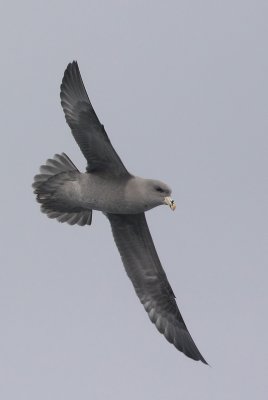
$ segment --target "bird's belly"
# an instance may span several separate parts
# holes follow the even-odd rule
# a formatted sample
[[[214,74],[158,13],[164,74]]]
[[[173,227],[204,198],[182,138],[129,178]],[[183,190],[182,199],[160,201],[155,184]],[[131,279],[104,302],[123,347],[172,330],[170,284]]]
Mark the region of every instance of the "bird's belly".
[[[105,213],[122,214],[136,214],[149,210],[142,202],[136,202],[130,201],[126,198],[124,188],[121,184],[114,181],[105,180],[90,174],[81,174],[80,185],[80,200],[81,204],[84,208],[101,211]]]
[[[143,212],[148,210],[148,208],[144,208],[143,204],[136,204],[134,205],[123,198],[119,199],[115,196],[107,195],[106,197],[104,192],[102,197],[102,195],[95,197],[91,196],[86,203],[88,208],[95,210],[101,211],[105,213],[120,214],[135,214]]]

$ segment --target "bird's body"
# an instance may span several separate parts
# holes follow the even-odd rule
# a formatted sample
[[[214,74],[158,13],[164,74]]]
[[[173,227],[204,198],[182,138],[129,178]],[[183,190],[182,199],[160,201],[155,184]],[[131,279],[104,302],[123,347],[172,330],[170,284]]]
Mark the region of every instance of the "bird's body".
[[[54,209],[57,209],[56,202],[63,203],[67,201],[72,201],[73,206],[77,208],[101,211],[105,213],[135,214],[147,211],[159,205],[164,204],[162,196],[156,196],[148,197],[148,188],[153,190],[154,186],[164,184],[158,181],[132,176],[120,178],[118,177],[106,177],[101,173],[83,173],[76,171],[71,173],[67,172],[52,176],[46,186],[46,191],[49,184],[54,187],[58,185],[58,189],[49,196],[49,202],[55,201]],[[43,197],[39,192],[39,200]],[[43,165],[43,170],[47,167]],[[168,187],[166,192],[169,193]]]
[[[81,173],[64,153],[48,160],[40,169],[40,174],[36,175],[33,186],[42,211],[50,217],[69,224],[90,225],[92,220],[92,210],[101,211],[106,215],[110,222],[115,241],[127,273],[140,300],[152,321],[169,342],[173,343],[177,349],[193,359],[206,363],[196,346],[187,329],[176,303],[174,294],[159,259],[148,228],[144,212],[163,204],[169,205],[171,209],[175,210],[175,204],[171,197],[171,189],[164,183],[157,180],[140,178],[129,173],[113,148],[103,126],[98,119],[85,90],[77,63],[73,61],[66,69],[61,87],[61,101],[66,119],[79,146],[87,161],[87,172]]]

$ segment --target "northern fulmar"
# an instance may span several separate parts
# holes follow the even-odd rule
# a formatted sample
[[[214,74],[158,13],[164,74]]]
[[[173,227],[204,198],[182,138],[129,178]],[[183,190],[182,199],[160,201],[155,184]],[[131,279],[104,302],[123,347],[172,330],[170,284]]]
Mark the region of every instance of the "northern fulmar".
[[[164,183],[157,180],[140,178],[129,173],[114,149],[103,126],[100,122],[93,108],[86,91],[82,80],[77,62],[75,61],[68,65],[62,81],[60,96],[65,117],[75,139],[87,161],[86,172],[81,173],[65,153],[57,154],[40,167],[40,173],[34,177],[33,187],[37,200],[41,205],[41,211],[60,222],[66,222],[72,225],[90,225],[92,220],[92,210],[102,211],[110,222],[115,242],[117,246],[127,273],[139,298],[151,320],[170,343],[187,356],[195,360],[199,360],[207,364],[194,342],[186,326],[176,303],[174,294],[159,260],[145,217],[145,212],[157,206],[167,204],[173,211],[176,206],[174,200],[170,197],[171,189]]]

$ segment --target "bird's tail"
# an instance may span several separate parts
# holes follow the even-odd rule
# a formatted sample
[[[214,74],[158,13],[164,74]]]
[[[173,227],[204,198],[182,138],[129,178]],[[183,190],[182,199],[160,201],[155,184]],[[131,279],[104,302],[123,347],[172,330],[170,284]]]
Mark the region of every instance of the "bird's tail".
[[[45,165],[40,166],[40,174],[35,176],[33,186],[37,201],[41,204],[41,211],[47,214],[48,218],[55,218],[60,222],[67,222],[72,225],[76,224],[81,225],[90,225],[92,218],[92,210],[83,208],[79,205],[75,205],[72,198],[68,193],[68,188],[71,189],[71,185],[75,183],[80,172],[65,153],[54,155],[53,159],[48,159]]]

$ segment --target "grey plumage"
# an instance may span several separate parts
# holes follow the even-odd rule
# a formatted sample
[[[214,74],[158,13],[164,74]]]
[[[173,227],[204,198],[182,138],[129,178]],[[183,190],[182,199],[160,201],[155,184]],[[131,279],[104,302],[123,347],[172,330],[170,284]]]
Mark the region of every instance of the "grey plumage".
[[[132,282],[136,292],[151,320],[156,326],[160,333],[164,334],[167,340],[186,355],[195,360],[200,360],[206,363],[196,346],[188,331],[175,301],[175,296],[162,267],[150,234],[144,213],[133,215],[119,215],[109,214],[107,215],[112,227],[113,235],[118,248],[127,273]]]
[[[67,186],[75,185],[77,179],[80,174],[78,170],[66,154],[62,153],[61,155],[56,154],[53,159],[48,159],[45,165],[40,166],[40,174],[35,176],[33,186],[37,200],[41,205],[41,211],[47,214],[48,218],[55,218],[60,222],[67,222],[71,225],[77,224],[81,226],[91,224],[92,216],[92,209],[84,209],[73,201],[73,197],[68,194]]]
[[[94,110],[86,92],[79,70],[77,63],[69,64],[65,72],[61,86],[61,102],[65,115],[66,120],[72,131],[73,135],[88,163],[87,172],[103,171],[107,174],[120,175],[129,175],[126,169],[112,146],[103,126],[100,122]]]
[[[152,321],[168,341],[190,358],[207,363],[197,348],[185,324],[175,301],[175,296],[160,262],[148,228],[144,212],[161,204],[168,204],[172,209],[176,208],[170,196],[172,190],[163,182],[135,177],[128,172],[113,147],[89,100],[76,62],[72,62],[66,69],[61,86],[61,102],[67,122],[71,129],[73,135],[87,161],[87,173],[80,173],[71,161],[65,154],[56,155],[40,168],[40,174],[36,175],[33,185],[37,200],[41,205],[41,210],[51,218],[55,218],[60,222],[66,222],[70,224],[91,225],[92,209],[101,211],[106,215],[111,225],[114,238],[127,273],[140,300]]]

